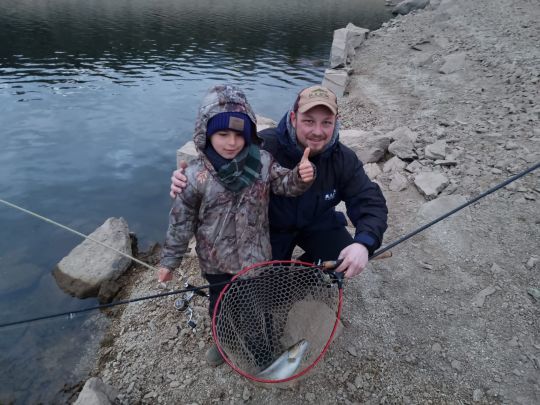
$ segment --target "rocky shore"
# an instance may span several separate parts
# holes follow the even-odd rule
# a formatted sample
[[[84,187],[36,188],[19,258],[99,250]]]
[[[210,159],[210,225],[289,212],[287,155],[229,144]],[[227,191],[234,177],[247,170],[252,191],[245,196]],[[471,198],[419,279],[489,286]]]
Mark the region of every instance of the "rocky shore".
[[[287,389],[254,385],[224,365],[213,369],[205,364],[204,352],[211,343],[210,324],[204,299],[196,297],[193,310],[197,328],[188,327],[186,314],[173,310],[173,298],[139,302],[111,311],[112,325],[104,341],[93,375],[115,389],[103,394],[103,402],[184,404],[239,403],[267,404],[340,403],[490,403],[540,404],[540,173],[536,171],[393,249],[393,257],[372,263],[362,275],[346,283],[344,291],[343,331],[322,361],[310,374]],[[540,8],[537,0],[433,0],[425,9],[395,18],[376,31],[370,32],[351,62],[349,81],[340,104],[343,142],[356,150],[366,165],[366,172],[382,186],[390,209],[389,228],[384,240],[388,243],[498,183],[540,161]],[[147,295],[158,290],[152,273],[137,266],[124,276],[123,298]],[[187,259],[173,287],[180,289],[185,281],[201,286],[195,257]],[[154,264],[158,249],[147,253],[142,259]]]

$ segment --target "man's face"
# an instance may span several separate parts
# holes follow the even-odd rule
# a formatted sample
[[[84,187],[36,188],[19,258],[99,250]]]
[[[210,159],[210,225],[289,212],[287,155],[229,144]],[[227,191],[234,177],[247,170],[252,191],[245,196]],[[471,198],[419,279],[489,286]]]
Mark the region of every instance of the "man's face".
[[[291,113],[291,122],[296,131],[297,139],[298,143],[305,147],[311,147],[310,155],[316,155],[322,151],[332,138],[336,122],[336,116],[326,106],[316,106],[303,113],[299,111]]]

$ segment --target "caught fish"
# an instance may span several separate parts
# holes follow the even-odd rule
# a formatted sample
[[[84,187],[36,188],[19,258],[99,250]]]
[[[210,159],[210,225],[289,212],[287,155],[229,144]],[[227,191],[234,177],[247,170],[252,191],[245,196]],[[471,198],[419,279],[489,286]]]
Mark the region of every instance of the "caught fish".
[[[309,345],[309,344],[304,338],[283,352],[278,359],[273,362],[273,363],[258,374],[257,373],[257,378],[269,380],[280,380],[288,378],[295,374],[300,364]]]

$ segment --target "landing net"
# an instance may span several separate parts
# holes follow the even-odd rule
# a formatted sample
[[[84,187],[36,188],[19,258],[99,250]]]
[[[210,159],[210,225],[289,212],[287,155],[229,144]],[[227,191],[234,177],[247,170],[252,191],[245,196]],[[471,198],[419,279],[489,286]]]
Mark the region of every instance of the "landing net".
[[[275,261],[258,264],[245,269],[233,278],[236,282],[229,284],[222,292],[215,306],[213,320],[213,334],[218,348],[229,365],[242,375],[256,381],[269,383],[289,381],[306,373],[321,359],[329,345],[338,327],[341,307],[342,290],[335,277],[320,267],[307,263],[295,261]],[[305,351],[297,350],[299,341]]]

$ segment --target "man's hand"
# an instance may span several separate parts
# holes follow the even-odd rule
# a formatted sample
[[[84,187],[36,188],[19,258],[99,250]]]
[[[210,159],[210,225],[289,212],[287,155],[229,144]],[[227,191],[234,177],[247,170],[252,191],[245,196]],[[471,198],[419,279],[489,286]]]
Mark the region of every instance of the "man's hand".
[[[162,283],[163,282],[171,281],[173,279],[173,275],[172,271],[164,267],[159,267],[157,277],[158,275],[158,282]]]
[[[350,278],[354,277],[359,274],[364,270],[367,265],[368,261],[369,253],[367,249],[364,245],[357,243],[353,243],[342,250],[339,255],[338,259],[343,259],[343,261],[338,268],[335,270],[339,272],[345,271],[345,277]]]
[[[306,147],[304,151],[303,155],[299,164],[299,170],[298,168],[299,175],[303,182],[307,183],[312,181],[314,177],[314,169],[312,164],[309,160],[310,147]]]
[[[187,178],[184,173],[185,168],[187,167],[187,163],[182,160],[179,164],[179,168],[173,172],[173,174],[171,178],[170,195],[173,199],[179,194],[181,194],[183,190],[187,185]]]

